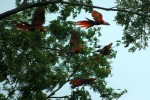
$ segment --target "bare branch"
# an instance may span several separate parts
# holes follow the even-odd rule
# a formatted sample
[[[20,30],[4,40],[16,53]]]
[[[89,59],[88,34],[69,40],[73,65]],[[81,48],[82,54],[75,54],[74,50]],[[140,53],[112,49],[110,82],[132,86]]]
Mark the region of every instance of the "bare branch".
[[[51,98],[69,98],[70,95],[66,96],[64,96],[58,97],[48,97]]]
[[[50,0],[48,1],[40,2],[32,4],[23,4],[23,5],[11,10],[5,12],[1,14],[0,15],[0,20],[1,20],[9,16],[24,10],[27,9],[35,7],[42,6],[50,4],[53,4],[61,2],[60,0]]]
[[[127,93],[127,90],[123,90],[125,91],[122,91],[118,97],[117,96],[116,100],[120,100],[119,99],[123,94]]]
[[[60,89],[69,81],[70,81],[70,79],[76,72],[76,70],[73,72],[72,73],[65,82],[61,85],[55,90],[52,92],[51,93],[51,94],[47,96],[47,100],[49,97],[50,99],[52,95]]]
[[[17,88],[17,82],[13,88],[12,87],[12,92],[11,90],[6,98],[6,100],[10,100],[9,99],[15,92],[16,86]]]
[[[52,0],[40,2],[32,4],[29,4],[25,2],[27,0],[23,0],[25,1],[21,4],[22,5],[16,8],[5,12],[1,14],[0,15],[0,20],[1,20],[9,16],[24,10],[27,9],[34,8],[32,7],[44,6],[45,5],[59,3],[66,4],[74,6],[82,6],[86,7],[95,8],[107,11],[116,11],[123,12],[132,13],[142,16],[149,16],[146,14],[144,14],[137,12],[124,9],[120,9],[112,7],[113,8],[106,8],[97,6],[87,5],[85,4],[71,3],[65,1],[59,0]]]
[[[75,6],[82,6],[86,7],[95,8],[107,11],[114,11],[125,12],[132,13],[142,16],[148,16],[148,15],[136,12],[128,10],[115,8],[114,7],[110,8],[106,8],[102,7],[89,5],[83,4],[74,3],[70,3],[65,1],[60,2],[62,3]]]

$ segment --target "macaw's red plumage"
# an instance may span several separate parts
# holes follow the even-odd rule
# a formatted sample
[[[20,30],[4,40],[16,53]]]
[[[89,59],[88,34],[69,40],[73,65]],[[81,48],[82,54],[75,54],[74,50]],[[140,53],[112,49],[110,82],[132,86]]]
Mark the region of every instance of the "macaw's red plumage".
[[[20,29],[25,31],[29,31],[29,27],[31,27],[31,25],[25,22],[22,22],[15,25],[15,26]]]
[[[96,25],[111,25],[109,23],[103,20],[103,18],[102,14],[94,10],[91,12],[91,14],[92,16],[94,20],[93,20],[86,18],[87,20],[80,21],[76,22],[76,25],[80,25],[82,27],[88,28],[93,26]]]
[[[79,43],[79,45],[75,46],[75,49],[73,46],[72,51],[73,54],[78,54],[83,47],[83,45],[82,47]]]
[[[111,43],[107,45],[106,46],[99,50],[97,51],[101,53],[99,54],[105,55],[109,55],[111,53],[111,49],[112,43]]]
[[[71,34],[70,43],[69,43],[71,48],[72,54],[76,54],[79,53],[82,48],[83,48],[80,44],[79,39],[79,35],[78,37],[75,31],[72,31]]]
[[[43,6],[39,7],[35,10],[35,11],[33,15],[32,22],[31,24],[25,23],[27,22],[22,22],[15,25],[16,27],[22,30],[27,31],[33,31],[37,29],[41,31],[45,31],[44,27],[41,25],[44,23],[45,17],[45,11]]]
[[[45,11],[43,6],[39,7],[35,10],[33,17],[31,26],[32,24],[33,28],[38,29],[41,31],[44,31],[45,30],[42,25],[44,23],[45,17]]]
[[[75,46],[73,45],[79,44],[79,38],[76,33],[77,32],[73,31],[69,34],[71,34],[70,42],[70,46]]]
[[[84,85],[88,85],[95,81],[97,79],[95,78],[90,78],[86,79],[80,78],[75,78],[71,80],[70,81],[71,87],[73,88]]]

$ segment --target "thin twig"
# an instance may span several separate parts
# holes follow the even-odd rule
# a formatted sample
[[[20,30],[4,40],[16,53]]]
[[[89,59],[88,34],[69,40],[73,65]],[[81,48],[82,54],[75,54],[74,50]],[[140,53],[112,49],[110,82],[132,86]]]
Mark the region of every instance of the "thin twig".
[[[115,8],[117,8],[118,5],[115,6],[110,8],[110,9]]]
[[[120,95],[115,99],[118,100],[119,100],[120,97],[127,92],[127,90],[123,90],[125,91],[122,91]]]
[[[47,100],[49,97],[50,99],[52,95],[60,89],[69,81],[70,81],[70,79],[74,74],[75,73],[77,72],[75,71],[74,71],[63,84],[58,87],[57,89],[52,92],[51,93],[51,94],[47,96]]]
[[[70,95],[66,96],[64,96],[58,97],[48,97],[51,98],[68,98]]]
[[[8,98],[12,96],[15,91],[16,87],[17,87],[17,83],[16,82],[15,86],[14,86],[12,91],[10,92],[9,93],[7,97],[6,96],[6,100],[10,99]]]
[[[59,0],[48,0],[50,1],[39,2],[32,4],[26,4],[22,6],[20,6],[16,8],[5,12],[1,14],[0,15],[0,20],[1,20],[9,16],[24,10],[27,9],[34,8],[32,7],[44,6],[45,5],[58,3],[61,1]]]
[[[75,6],[82,6],[86,7],[95,8],[107,11],[114,11],[125,12],[132,13],[142,16],[148,16],[148,15],[137,12],[132,11],[123,9],[113,8],[108,8],[96,6],[88,5],[84,4],[72,3],[71,3],[64,1],[62,2],[60,3],[62,3]]]

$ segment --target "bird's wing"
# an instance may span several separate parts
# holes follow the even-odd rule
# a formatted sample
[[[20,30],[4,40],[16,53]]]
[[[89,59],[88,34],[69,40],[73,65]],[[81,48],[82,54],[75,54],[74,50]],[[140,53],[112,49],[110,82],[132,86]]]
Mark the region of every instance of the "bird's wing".
[[[45,11],[43,6],[39,7],[35,10],[33,17],[32,22],[33,27],[41,27],[44,22],[45,18]]]
[[[91,12],[91,14],[93,18],[96,22],[102,22],[103,21],[103,17],[102,14],[94,10]]]
[[[71,32],[70,45],[73,46],[77,44],[79,44],[79,38],[74,30],[73,32]]]

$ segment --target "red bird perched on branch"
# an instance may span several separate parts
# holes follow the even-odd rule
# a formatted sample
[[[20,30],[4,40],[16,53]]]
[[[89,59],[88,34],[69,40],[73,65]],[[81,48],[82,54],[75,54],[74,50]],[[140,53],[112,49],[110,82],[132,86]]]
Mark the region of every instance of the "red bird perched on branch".
[[[90,19],[86,18],[88,20],[80,21],[76,22],[76,25],[80,25],[82,27],[89,28],[95,25],[111,25],[109,23],[103,20],[103,18],[102,14],[94,10],[91,12],[92,18],[93,16],[94,21]]]
[[[45,11],[43,6],[39,7],[38,7],[35,11],[33,15],[32,23],[31,24],[25,23],[27,22],[22,22],[15,25],[16,27],[22,30],[27,31],[33,31],[37,29],[41,31],[45,31],[44,27],[41,25],[44,23],[45,17]]]
[[[79,42],[79,38],[74,30],[73,32],[72,30],[71,34],[70,43],[69,43],[71,48],[72,54],[76,54],[80,52],[80,50],[84,47],[81,46]]]
[[[80,78],[77,78],[70,80],[70,84],[73,85],[70,87],[74,88],[80,86],[85,85],[89,84],[88,85],[95,81],[96,79],[97,78],[92,78],[84,79]]]
[[[100,54],[105,55],[109,55],[111,51],[112,50],[110,50],[113,43],[111,43],[107,45],[101,49],[96,51],[96,52],[100,52]]]

